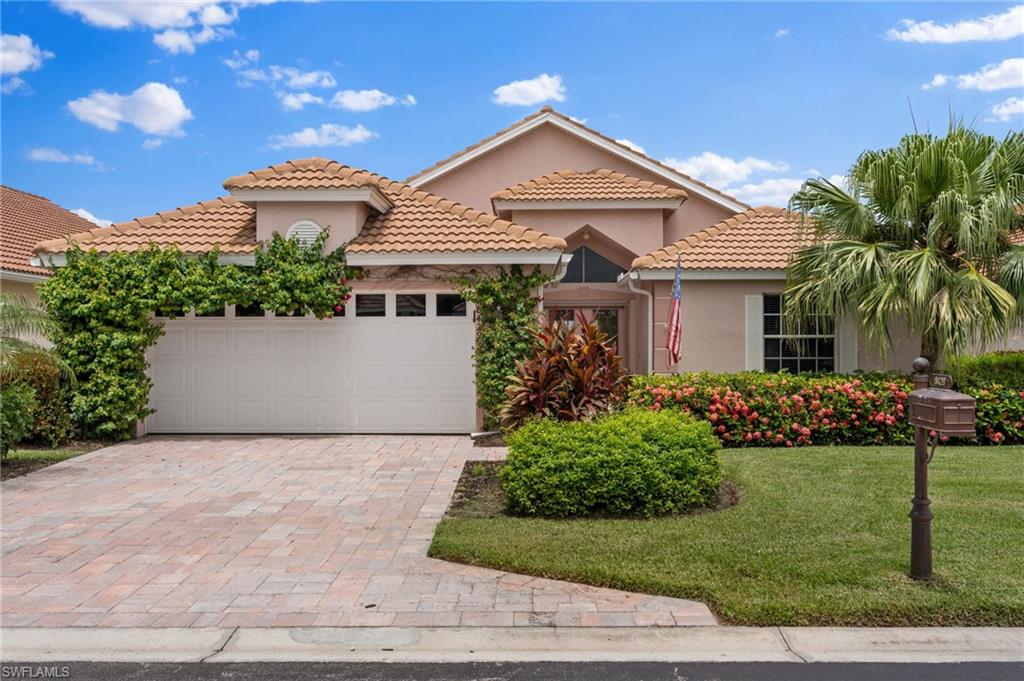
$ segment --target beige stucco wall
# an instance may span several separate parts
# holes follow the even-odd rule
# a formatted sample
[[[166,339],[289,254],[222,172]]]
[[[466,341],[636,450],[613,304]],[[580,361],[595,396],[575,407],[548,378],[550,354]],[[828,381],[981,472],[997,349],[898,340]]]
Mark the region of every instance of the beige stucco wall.
[[[545,124],[423,185],[429,191],[487,212],[492,212],[491,195],[496,191],[545,174],[565,169],[587,171],[599,168],[608,168],[644,179],[666,184],[665,179],[549,124]],[[680,209],[669,215],[665,222],[663,246],[730,216],[732,212],[691,193]],[[535,227],[531,221],[521,223]]]
[[[736,372],[745,370],[745,341],[746,296],[781,291],[785,285],[782,280],[748,281],[691,281],[683,280],[680,310],[682,331],[680,371]],[[656,373],[669,371],[668,354],[665,348],[667,323],[670,309],[672,281],[653,281],[653,289],[655,293],[654,364]]]
[[[329,229],[330,235],[325,245],[325,251],[330,252],[354,238],[362,227],[370,210],[364,202],[278,202],[262,201],[257,204],[257,239],[263,241],[268,240],[275,230],[284,236],[290,227],[299,220],[304,219],[315,221],[322,229]]]
[[[665,245],[664,220],[664,211],[660,209],[608,210],[517,210],[512,212],[512,222],[529,226],[550,235],[566,238],[584,228],[589,227],[629,251],[633,257],[649,253]],[[627,269],[630,263],[625,262]]]
[[[41,305],[36,287],[36,283],[20,281],[13,281],[5,277],[0,277],[0,292],[17,294],[25,296],[32,304],[37,306]],[[25,337],[25,340],[31,341],[44,346],[49,346],[51,341],[40,335],[36,334],[32,334]]]
[[[24,296],[34,303],[38,303],[38,295],[35,289],[35,283],[19,281],[12,281],[4,277],[0,277],[0,292],[18,294]]]

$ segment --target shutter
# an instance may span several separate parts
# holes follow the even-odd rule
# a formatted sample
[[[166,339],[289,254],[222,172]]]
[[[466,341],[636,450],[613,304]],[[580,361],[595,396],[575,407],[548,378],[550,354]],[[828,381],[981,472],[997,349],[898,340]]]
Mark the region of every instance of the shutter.
[[[745,370],[764,371],[763,317],[763,295],[745,295]]]

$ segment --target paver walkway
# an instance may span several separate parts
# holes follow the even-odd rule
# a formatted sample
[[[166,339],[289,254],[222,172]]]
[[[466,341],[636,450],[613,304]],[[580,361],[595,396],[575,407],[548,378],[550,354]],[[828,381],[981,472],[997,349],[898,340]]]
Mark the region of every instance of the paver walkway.
[[[109,447],[2,484],[2,554],[0,606],[3,626],[197,626],[666,626],[716,623],[705,605],[692,601],[641,595],[454,564],[426,557],[435,526],[445,511],[465,460],[503,458],[504,449],[472,447],[468,438],[453,436],[378,436],[268,437],[155,437]]]

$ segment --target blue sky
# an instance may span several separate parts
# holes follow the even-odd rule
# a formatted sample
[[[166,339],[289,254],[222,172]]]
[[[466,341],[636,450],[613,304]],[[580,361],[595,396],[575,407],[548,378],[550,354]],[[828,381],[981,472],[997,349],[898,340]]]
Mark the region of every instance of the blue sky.
[[[891,145],[911,129],[908,96],[919,127],[941,132],[951,109],[995,136],[1024,125],[1024,6],[988,3],[836,4],[465,4],[218,3],[197,1],[192,3],[3,3],[2,182],[114,222],[218,196],[228,176],[291,158],[325,156],[401,179],[548,104],[754,204],[779,203],[809,174],[841,175],[861,150]]]

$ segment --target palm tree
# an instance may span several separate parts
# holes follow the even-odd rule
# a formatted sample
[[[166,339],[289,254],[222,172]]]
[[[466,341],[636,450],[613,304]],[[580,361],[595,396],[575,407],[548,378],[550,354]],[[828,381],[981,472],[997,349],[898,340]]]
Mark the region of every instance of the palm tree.
[[[945,138],[917,133],[905,136],[895,148],[864,152],[850,169],[844,188],[824,179],[808,180],[790,200],[790,209],[804,215],[810,244],[798,250],[791,259],[785,296],[787,324],[793,327],[809,314],[854,315],[864,335],[884,351],[890,344],[889,324],[901,319],[920,340],[921,354],[936,365],[945,355],[1004,338],[1008,331],[1024,323],[1024,246],[1018,236],[1023,226],[1019,208],[1024,202],[1024,132],[1012,132],[1002,142],[953,122]]]
[[[62,378],[74,382],[74,376],[68,365],[56,353],[32,340],[33,336],[49,337],[56,328],[55,322],[42,310],[35,307],[23,294],[1,293],[0,298],[0,384],[7,384],[16,377],[18,365],[21,358],[32,355],[46,359],[59,369]]]

